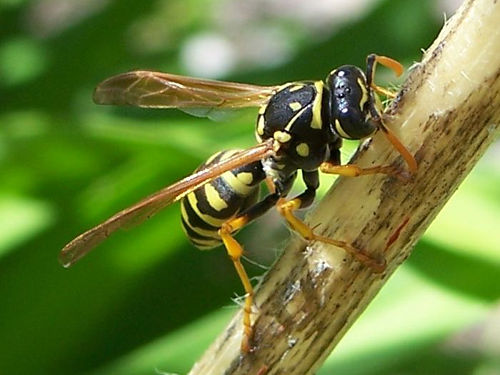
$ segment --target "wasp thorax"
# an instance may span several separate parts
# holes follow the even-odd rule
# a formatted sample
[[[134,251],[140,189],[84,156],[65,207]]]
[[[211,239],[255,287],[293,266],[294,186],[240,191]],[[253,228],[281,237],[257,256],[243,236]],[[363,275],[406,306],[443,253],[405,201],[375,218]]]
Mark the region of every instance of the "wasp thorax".
[[[345,65],[332,71],[327,78],[326,83],[330,92],[329,111],[329,118],[330,126],[334,132],[343,138],[352,139],[360,139],[371,135],[378,127],[370,120],[369,103],[369,90],[364,73],[357,67],[350,65]]]
[[[325,159],[329,130],[324,124],[324,120],[322,108],[324,88],[324,83],[320,81],[306,81],[287,84],[278,89],[265,105],[260,108],[256,130],[257,140],[262,141],[270,138],[274,139],[276,155],[281,161],[285,160],[289,169],[302,169],[308,171],[316,169]]]

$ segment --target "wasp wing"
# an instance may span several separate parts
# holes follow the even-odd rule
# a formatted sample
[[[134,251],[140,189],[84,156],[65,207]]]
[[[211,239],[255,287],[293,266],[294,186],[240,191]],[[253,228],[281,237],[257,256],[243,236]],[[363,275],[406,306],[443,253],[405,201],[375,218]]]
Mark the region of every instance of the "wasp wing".
[[[60,263],[65,267],[69,267],[117,230],[134,222],[138,219],[144,218],[148,218],[167,206],[177,201],[206,183],[226,172],[244,165],[265,158],[273,153],[272,139],[267,141],[237,153],[231,157],[218,163],[202,169],[187,177],[147,197],[134,205],[119,212],[100,224],[78,236],[66,245],[62,250],[59,256]]]
[[[96,104],[127,105],[150,108],[217,108],[234,109],[246,107],[259,106],[265,103],[270,96],[274,93],[278,86],[262,86],[247,84],[195,78],[172,74],[148,71],[133,71],[111,77],[100,83],[95,90],[93,99]]]

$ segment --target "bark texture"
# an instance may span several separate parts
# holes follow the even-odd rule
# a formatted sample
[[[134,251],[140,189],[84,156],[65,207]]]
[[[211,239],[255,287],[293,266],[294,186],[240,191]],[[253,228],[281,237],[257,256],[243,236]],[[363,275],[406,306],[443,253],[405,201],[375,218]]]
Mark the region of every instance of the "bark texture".
[[[385,122],[416,157],[420,167],[412,182],[405,183],[383,175],[338,179],[332,189],[308,216],[307,221],[319,234],[350,242],[374,256],[385,256],[388,268],[381,274],[374,273],[339,249],[319,243],[307,243],[299,238],[293,238],[259,286],[255,298],[257,309],[253,317],[255,327],[254,352],[243,355],[239,351],[242,332],[241,312],[237,314],[227,328],[193,367],[190,375],[235,374],[313,374],[394,271],[409,255],[416,242],[443,206],[497,135],[500,119],[500,4],[493,0],[467,0],[445,25],[437,39],[424,54],[422,61],[411,68],[409,76],[397,98],[386,113]],[[352,161],[361,166],[396,164],[404,168],[402,160],[382,134],[378,134],[362,146]]]

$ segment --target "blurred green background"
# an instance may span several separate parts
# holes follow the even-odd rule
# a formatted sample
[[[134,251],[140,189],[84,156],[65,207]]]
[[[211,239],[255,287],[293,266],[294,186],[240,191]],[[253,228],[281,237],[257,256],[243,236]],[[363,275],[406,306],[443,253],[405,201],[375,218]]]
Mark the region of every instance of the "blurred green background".
[[[220,123],[196,118],[182,112],[98,107],[91,102],[92,90],[100,80],[120,72],[140,68],[260,84],[275,84],[293,80],[324,78],[333,67],[346,63],[364,66],[364,59],[370,51],[391,56],[409,66],[420,59],[422,48],[428,48],[444,21],[443,12],[451,15],[457,5],[452,1],[394,1],[197,0],[115,1],[93,0],[0,0],[0,374],[153,374],[157,371],[185,373],[237,309],[231,298],[243,291],[224,249],[201,253],[190,245],[181,231],[178,207],[174,205],[132,231],[121,232],[68,271],[57,263],[58,250],[76,235],[146,195],[190,173],[200,163],[218,149],[252,146],[255,110],[244,110]],[[500,374],[500,254],[499,250],[500,208],[499,144],[487,153],[420,242],[411,258],[402,266],[318,373],[322,374]],[[251,259],[266,266],[271,265],[289,234],[278,215],[271,213],[239,235]],[[379,69],[378,81],[394,81],[388,71]],[[262,268],[246,262],[251,275],[262,275]],[[322,193],[331,185],[332,177],[323,179]]]

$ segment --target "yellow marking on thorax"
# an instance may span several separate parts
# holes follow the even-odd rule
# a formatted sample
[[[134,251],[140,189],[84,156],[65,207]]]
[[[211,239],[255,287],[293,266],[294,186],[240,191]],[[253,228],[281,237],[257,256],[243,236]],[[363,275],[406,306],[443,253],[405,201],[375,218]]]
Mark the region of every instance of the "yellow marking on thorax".
[[[261,105],[258,111],[259,116],[260,115],[263,115],[265,113],[267,106],[267,104],[262,104],[264,105]]]
[[[302,106],[300,102],[292,102],[288,104],[290,105],[289,106],[294,112],[300,110]]]
[[[282,143],[286,143],[291,140],[291,135],[288,133],[281,131],[275,131],[273,135],[273,138],[279,142]]]
[[[322,81],[317,81],[313,83],[317,92],[314,100],[312,106],[312,113],[311,128],[316,129],[322,129],[322,120],[321,116],[322,102],[323,89],[324,85]]]
[[[265,122],[264,116],[262,114],[258,116],[257,130],[256,128],[258,136],[262,136],[264,134]]]
[[[297,83],[299,84],[292,84],[289,89],[290,92],[292,92],[302,89],[304,86],[304,84]]]
[[[198,217],[206,223],[215,227],[221,227],[221,225],[228,219],[218,219],[211,216],[203,213],[198,209],[197,204],[197,199],[194,192],[189,194],[186,196],[191,207],[195,212]]]
[[[290,130],[294,123],[302,114],[307,108],[308,107],[303,107],[289,122],[285,128],[286,131],[290,131]]]
[[[300,143],[300,144],[296,146],[296,148],[297,154],[301,156],[301,157],[305,157],[309,156],[309,147],[307,143]]]
[[[276,140],[274,140],[273,143],[273,151],[277,153],[279,151],[281,147],[281,143]]]

